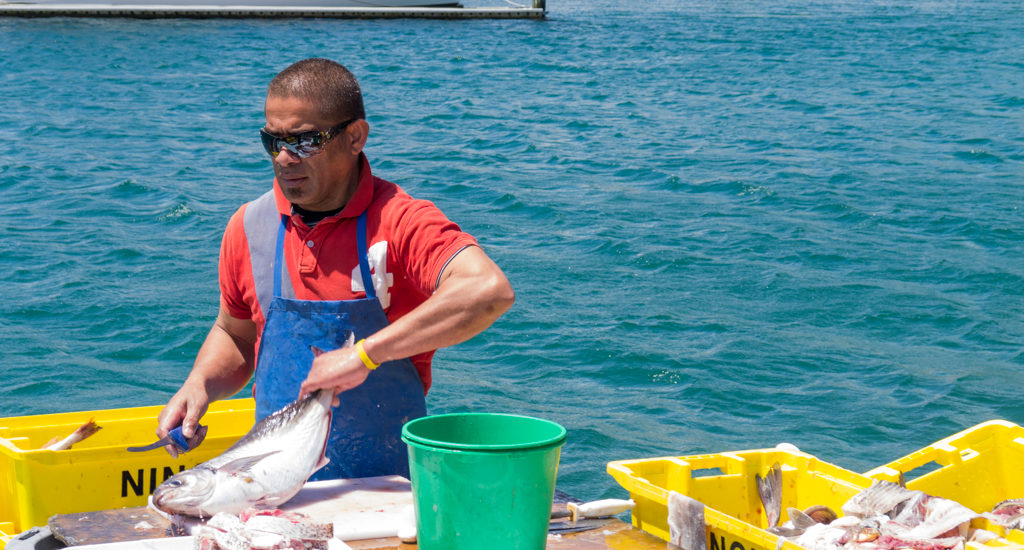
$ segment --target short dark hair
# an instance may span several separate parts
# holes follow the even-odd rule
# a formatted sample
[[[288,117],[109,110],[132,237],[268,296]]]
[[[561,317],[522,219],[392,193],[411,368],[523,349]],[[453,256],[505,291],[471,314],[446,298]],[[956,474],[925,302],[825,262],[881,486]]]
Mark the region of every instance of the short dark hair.
[[[267,97],[295,97],[316,103],[323,115],[339,123],[351,119],[365,119],[365,112],[359,83],[353,74],[341,64],[331,60],[320,58],[309,58],[294,63],[277,74],[268,85]]]

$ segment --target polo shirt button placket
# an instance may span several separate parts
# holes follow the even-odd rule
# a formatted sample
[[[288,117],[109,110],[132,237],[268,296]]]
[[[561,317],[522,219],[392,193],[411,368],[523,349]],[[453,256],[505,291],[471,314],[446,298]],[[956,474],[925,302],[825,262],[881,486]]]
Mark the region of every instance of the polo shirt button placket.
[[[309,274],[314,272],[317,263],[315,246],[316,244],[313,239],[308,239],[305,243],[308,250],[301,253],[299,268],[299,272],[303,274]]]

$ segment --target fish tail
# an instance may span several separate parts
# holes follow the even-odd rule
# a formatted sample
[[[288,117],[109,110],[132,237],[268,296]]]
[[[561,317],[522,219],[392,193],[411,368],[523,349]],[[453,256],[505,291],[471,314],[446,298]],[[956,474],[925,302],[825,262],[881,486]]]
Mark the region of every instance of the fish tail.
[[[50,442],[42,449],[55,450],[66,450],[71,448],[71,446],[95,434],[102,427],[95,423],[94,418],[90,418],[87,422],[78,427],[74,432],[62,440],[55,442]]]
[[[779,462],[775,462],[769,469],[766,475],[762,478],[759,474],[755,474],[755,482],[757,490],[765,512],[768,523],[768,527],[777,527],[781,514],[781,466]]]

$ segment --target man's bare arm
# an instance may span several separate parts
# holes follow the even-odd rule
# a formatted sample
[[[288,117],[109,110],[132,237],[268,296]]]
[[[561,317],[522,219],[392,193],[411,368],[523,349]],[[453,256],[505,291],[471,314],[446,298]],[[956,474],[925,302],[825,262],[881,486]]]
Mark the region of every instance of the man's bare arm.
[[[252,320],[232,318],[222,303],[217,318],[198,354],[191,373],[181,387],[159,414],[157,434],[161,438],[174,428],[181,425],[183,434],[187,439],[193,436],[201,418],[212,401],[229,397],[244,388],[253,372],[256,325]]]
[[[470,246],[460,252],[449,262],[441,276],[435,293],[421,305],[393,323],[366,339],[364,350],[373,362],[378,363],[407,357],[460,343],[473,337],[488,327],[513,305],[515,297],[511,286],[501,269],[478,247]],[[306,394],[321,388],[333,387],[336,394],[361,384],[370,373],[355,350],[351,347],[326,353],[315,359],[311,371],[301,388],[300,394]]]

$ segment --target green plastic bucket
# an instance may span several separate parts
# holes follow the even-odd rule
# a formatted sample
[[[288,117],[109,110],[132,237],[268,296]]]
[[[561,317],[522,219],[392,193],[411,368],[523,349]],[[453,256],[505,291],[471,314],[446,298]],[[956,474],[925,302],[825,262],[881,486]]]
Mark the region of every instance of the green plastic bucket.
[[[401,434],[409,449],[410,473],[417,524],[417,542],[421,550],[480,550],[544,549],[545,545],[561,447],[566,437],[566,430],[557,423],[525,416],[487,413],[456,413],[424,417],[406,423]]]

